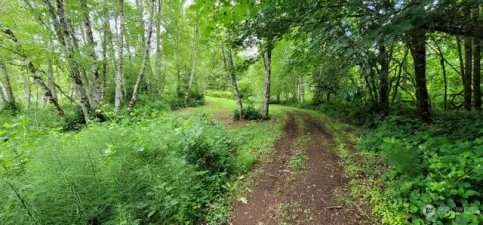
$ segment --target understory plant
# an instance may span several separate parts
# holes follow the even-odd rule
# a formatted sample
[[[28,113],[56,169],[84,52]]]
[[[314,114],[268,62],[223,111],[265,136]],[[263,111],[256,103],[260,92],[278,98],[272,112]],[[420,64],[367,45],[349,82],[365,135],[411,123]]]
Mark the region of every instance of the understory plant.
[[[162,117],[132,121],[122,120],[116,123],[92,124],[87,128],[77,133],[63,133],[60,129],[40,130],[38,132],[26,126],[29,122],[25,119],[16,123],[4,125],[0,133],[2,137],[2,148],[0,154],[0,210],[0,224],[116,224],[198,224],[202,222],[216,199],[222,198],[230,191],[230,178],[234,172],[234,161],[236,146],[232,143],[232,139],[222,126],[204,118],[195,118],[185,119],[163,114]]]
[[[481,212],[483,208],[483,189],[481,185],[483,177],[483,122],[478,117],[479,113],[469,113],[464,117],[449,113],[438,117],[431,126],[424,125],[417,120],[401,116],[390,117],[379,124],[377,129],[371,130],[360,141],[358,147],[359,151],[373,153],[382,157],[388,165],[380,175],[371,177],[370,191],[374,214],[381,217],[381,223],[389,224],[483,224],[483,218]],[[374,164],[365,168],[378,166]]]

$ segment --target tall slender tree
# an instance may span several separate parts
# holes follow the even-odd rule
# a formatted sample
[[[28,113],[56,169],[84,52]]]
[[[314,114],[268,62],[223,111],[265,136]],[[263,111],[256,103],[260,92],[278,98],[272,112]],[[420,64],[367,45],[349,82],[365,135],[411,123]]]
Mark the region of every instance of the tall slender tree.
[[[482,95],[480,85],[481,87],[481,52],[481,42],[478,38],[474,38],[473,41],[473,89],[474,103],[475,109],[480,110],[481,110],[482,100]]]
[[[85,34],[87,41],[89,53],[88,53],[90,60],[92,79],[92,85],[91,89],[92,95],[91,107],[95,109],[99,107],[99,103],[101,99],[101,85],[99,73],[99,64],[95,50],[96,43],[95,43],[92,29],[90,16],[89,14],[90,10],[87,4],[87,0],[81,0],[81,5],[84,11],[84,26]]]
[[[2,74],[3,72],[3,84],[5,91],[5,99],[8,104],[14,109],[16,109],[16,103],[14,95],[12,89],[10,80],[5,63],[1,62],[0,63],[0,69]]]
[[[149,13],[149,21],[148,34],[146,39],[145,40],[143,58],[140,70],[134,87],[132,97],[130,102],[128,106],[128,111],[132,111],[137,99],[137,97],[142,79],[145,74],[148,61],[149,54],[151,46],[151,39],[153,31],[153,23],[154,17],[153,19],[154,5],[155,0],[151,0],[151,5]]]
[[[13,41],[15,46],[16,52],[19,56],[21,56],[27,66],[29,72],[30,72],[31,76],[34,80],[42,89],[44,93],[45,98],[49,100],[55,108],[56,109],[59,116],[64,117],[64,112],[59,105],[57,99],[53,99],[51,90],[48,87],[43,80],[37,69],[34,65],[31,59],[24,53],[24,49],[22,47],[15,34],[8,28],[1,24],[0,25],[0,31],[7,35],[10,40]]]
[[[472,102],[472,87],[471,89],[472,83],[472,43],[471,38],[465,36],[464,41],[465,56],[465,60],[464,83],[464,108],[467,110],[471,110],[472,105],[471,100]]]
[[[195,75],[197,58],[198,46],[199,26],[197,21],[197,23],[194,28],[193,45],[191,60],[191,66],[190,75],[188,83],[188,87],[185,94],[185,101],[187,101],[191,93],[192,86],[194,77]]]
[[[115,108],[114,110],[116,115],[118,112],[121,104],[122,96],[122,82],[124,74],[123,61],[123,54],[124,46],[123,48],[124,40],[124,2],[123,0],[119,0],[118,3],[119,13],[118,11],[119,21],[119,25],[118,48],[118,54],[119,60],[117,69],[116,73],[116,77],[115,84],[116,82],[115,95]]]

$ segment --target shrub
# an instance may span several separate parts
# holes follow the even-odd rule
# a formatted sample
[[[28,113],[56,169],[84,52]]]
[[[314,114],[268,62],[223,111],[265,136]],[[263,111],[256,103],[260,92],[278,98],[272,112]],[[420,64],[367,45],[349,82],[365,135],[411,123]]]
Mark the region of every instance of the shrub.
[[[260,110],[256,110],[253,106],[249,105],[248,107],[243,108],[242,112],[242,119],[251,120],[259,120],[263,118],[263,117],[259,111]],[[238,109],[235,109],[233,115],[234,120],[239,120],[240,118],[240,114]]]
[[[205,91],[205,93],[207,96],[222,98],[229,99],[234,99],[234,95],[233,92],[227,91],[220,91],[209,90]]]
[[[194,107],[204,105],[205,103],[204,95],[196,93],[192,93],[187,101],[187,107]]]
[[[81,129],[85,126],[86,122],[81,106],[78,106],[74,109],[76,110],[72,113],[68,113],[65,115],[65,119],[63,127],[63,131],[77,131]]]
[[[6,143],[16,150],[6,155],[7,151],[1,150],[0,167],[0,190],[0,209],[0,223],[5,225],[14,224],[169,224],[200,224],[204,219],[211,203],[226,194],[229,188],[228,182],[233,170],[234,148],[231,138],[220,126],[209,121],[196,119],[186,120],[167,115],[162,117],[130,122],[130,125],[113,123],[93,124],[78,133],[61,133],[50,129],[49,134],[29,132],[29,139],[24,136],[27,120],[5,126],[0,132],[3,136],[7,136]]]
[[[483,224],[483,219],[479,211],[483,209],[483,200],[481,182],[483,178],[483,154],[481,120],[477,116],[469,115],[463,118],[458,113],[443,114],[435,119],[431,128],[415,119],[401,116],[392,116],[381,122],[377,128],[369,132],[358,144],[359,150],[375,152],[385,157],[389,166],[382,176],[383,186],[376,190],[371,191],[374,195],[371,201],[374,207],[373,212],[377,215],[383,216],[382,222],[386,224],[406,223],[419,224],[433,223],[438,224]],[[437,210],[434,216],[426,217],[421,210],[428,204],[433,205]],[[456,207],[463,207],[464,211],[451,211]]]

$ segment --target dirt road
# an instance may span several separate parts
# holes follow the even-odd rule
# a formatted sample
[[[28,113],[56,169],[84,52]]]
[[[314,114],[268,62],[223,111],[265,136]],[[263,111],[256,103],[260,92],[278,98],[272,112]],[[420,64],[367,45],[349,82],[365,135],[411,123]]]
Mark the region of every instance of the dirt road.
[[[308,224],[320,225],[327,224],[365,224],[369,223],[355,210],[345,206],[336,200],[337,193],[343,192],[348,181],[343,177],[343,168],[336,153],[336,146],[331,135],[320,122],[306,114],[296,113],[289,113],[289,117],[284,127],[284,134],[275,144],[275,149],[271,161],[260,165],[261,172],[247,197],[247,204],[239,203],[234,207],[232,225],[251,225]],[[290,166],[290,162],[296,154],[305,154],[303,168],[296,171]]]

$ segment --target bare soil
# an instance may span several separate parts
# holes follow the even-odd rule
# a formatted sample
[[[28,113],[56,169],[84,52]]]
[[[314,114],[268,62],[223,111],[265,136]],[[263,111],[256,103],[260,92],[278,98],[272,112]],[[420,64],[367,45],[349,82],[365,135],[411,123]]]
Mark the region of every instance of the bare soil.
[[[330,224],[370,224],[367,218],[356,210],[340,203],[337,199],[340,193],[345,192],[348,180],[344,178],[344,173],[342,164],[336,153],[336,145],[331,135],[320,122],[308,115],[290,113],[284,128],[284,135],[276,141],[272,160],[259,166],[261,172],[247,198],[247,205],[241,202],[234,206],[231,225],[248,225],[311,224],[315,225]],[[304,146],[307,157],[303,171],[298,172],[290,171],[289,162],[290,158],[296,151],[295,140],[302,135],[306,135],[310,141]],[[299,129],[296,118],[301,118],[303,122],[303,128]]]

